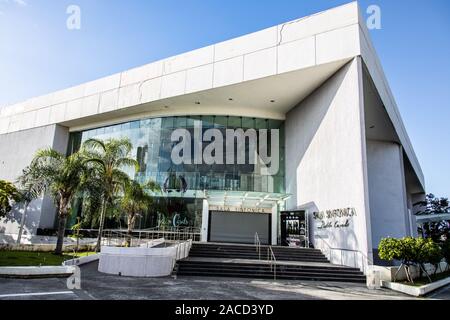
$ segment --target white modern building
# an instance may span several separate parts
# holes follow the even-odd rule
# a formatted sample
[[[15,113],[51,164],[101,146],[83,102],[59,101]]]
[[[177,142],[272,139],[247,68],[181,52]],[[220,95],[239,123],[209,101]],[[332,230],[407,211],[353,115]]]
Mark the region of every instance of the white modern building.
[[[174,224],[198,228],[202,241],[253,242],[253,235],[257,232],[263,242],[277,244],[304,225],[299,217],[307,212],[308,239],[311,245],[326,250],[331,250],[348,264],[372,264],[376,256],[375,252],[381,237],[398,237],[416,234],[412,203],[425,195],[424,177],[400,116],[398,109],[357,3],[353,2],[336,8],[146,65],[0,109],[0,179],[14,181],[39,148],[51,147],[61,152],[74,152],[88,138],[129,137],[134,145],[133,155],[142,166],[134,178],[142,180],[152,179],[164,185],[171,175],[182,178],[187,190],[170,190],[161,195],[166,210],[143,222],[147,226]],[[194,121],[200,121],[204,128],[280,129],[280,168],[274,176],[260,175],[255,165],[193,165],[175,166],[170,163],[170,133],[177,128],[192,129]],[[55,211],[52,200],[45,198],[31,204],[26,221],[27,232],[33,234],[42,229],[53,229],[55,224]],[[16,210],[0,222],[0,233],[17,234],[22,212]],[[299,225],[288,223],[292,217]]]

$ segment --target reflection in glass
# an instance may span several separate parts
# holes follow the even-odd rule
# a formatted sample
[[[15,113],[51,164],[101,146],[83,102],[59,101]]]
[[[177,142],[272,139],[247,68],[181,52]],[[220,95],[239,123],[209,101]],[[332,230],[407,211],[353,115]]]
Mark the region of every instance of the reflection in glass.
[[[79,149],[82,143],[90,138],[107,139],[113,138],[128,137],[133,145],[132,156],[138,161],[140,168],[136,175],[132,171],[128,172],[132,178],[142,181],[154,178],[161,186],[168,177],[169,172],[176,172],[177,176],[181,175],[185,177],[189,190],[204,190],[257,191],[279,193],[284,193],[284,125],[282,121],[239,117],[217,116],[195,116],[191,117],[172,117],[145,119],[87,131],[71,133],[69,145],[69,152],[71,153]],[[257,165],[247,164],[240,165],[236,164],[215,164],[211,165],[201,164],[183,164],[175,166],[171,160],[171,152],[175,143],[171,141],[171,135],[174,129],[185,128],[193,135],[193,127],[194,121],[201,121],[204,131],[209,128],[217,128],[225,135],[225,129],[231,129],[242,128],[246,130],[250,128],[257,129],[280,129],[280,169],[276,175],[269,177],[258,174]],[[246,154],[246,163],[250,156]],[[203,143],[205,147],[209,143]],[[224,163],[226,154],[224,151]],[[192,143],[192,153],[194,148]],[[246,148],[248,152],[248,142]]]
[[[171,117],[144,119],[86,131],[71,133],[68,150],[69,154],[78,150],[84,141],[91,138],[104,139],[128,137],[133,145],[132,156],[138,161],[140,168],[136,174],[131,168],[126,171],[130,177],[143,183],[154,179],[162,188],[168,180],[170,173],[176,177],[183,177],[187,190],[254,191],[272,193],[285,193],[284,176],[285,169],[284,158],[284,122],[279,120],[271,120],[241,117],[217,116],[191,116],[189,117]],[[189,164],[174,165],[171,160],[171,152],[175,143],[171,141],[171,134],[176,129],[185,128],[194,137],[194,122],[200,122],[203,128],[203,133],[210,128],[215,128],[220,130],[225,138],[225,129],[280,129],[280,164],[278,173],[274,176],[263,176],[259,174],[258,165],[248,164],[238,165],[235,157],[235,164]],[[149,226],[173,224],[173,219],[176,212],[189,217],[177,216],[175,220],[193,227],[198,227],[201,222],[201,211],[202,203],[201,199],[176,199],[167,194],[158,199],[158,209],[153,209],[149,217],[143,217],[139,223],[143,226]],[[246,163],[248,163],[248,143],[246,143]],[[190,149],[194,150],[194,141]],[[224,149],[224,163],[226,154]],[[203,147],[209,144],[204,143]]]

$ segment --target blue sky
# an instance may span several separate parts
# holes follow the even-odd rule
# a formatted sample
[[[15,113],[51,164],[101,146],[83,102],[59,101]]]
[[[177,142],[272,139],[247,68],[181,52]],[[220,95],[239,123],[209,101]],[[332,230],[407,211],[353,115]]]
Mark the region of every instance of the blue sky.
[[[70,0],[0,0],[0,106],[14,103],[32,97],[68,87],[173,55],[255,31],[349,2],[338,0],[179,0]],[[382,29],[371,31],[372,37],[426,178],[428,192],[443,196],[450,196],[450,6],[450,0],[364,0],[359,2],[363,11],[371,4],[380,5],[382,16]],[[66,9],[73,3],[81,8],[81,30],[69,31],[66,27]]]

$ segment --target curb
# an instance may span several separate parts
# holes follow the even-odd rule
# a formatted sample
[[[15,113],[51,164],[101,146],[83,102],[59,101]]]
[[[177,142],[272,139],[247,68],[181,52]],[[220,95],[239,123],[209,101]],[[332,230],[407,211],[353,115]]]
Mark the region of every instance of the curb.
[[[0,267],[0,277],[5,278],[37,278],[60,277],[68,277],[72,275],[75,271],[75,267],[71,266],[44,266],[42,267]]]
[[[93,254],[91,255],[82,257],[64,261],[63,264],[63,266],[77,266],[89,263],[100,259],[100,254]]]

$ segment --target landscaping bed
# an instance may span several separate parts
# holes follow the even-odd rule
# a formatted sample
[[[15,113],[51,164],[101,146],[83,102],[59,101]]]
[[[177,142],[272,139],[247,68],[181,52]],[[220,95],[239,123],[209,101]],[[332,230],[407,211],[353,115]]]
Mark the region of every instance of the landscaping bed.
[[[418,287],[430,284],[430,283],[427,277],[421,277],[423,278],[415,279],[413,283],[406,281],[399,281],[397,282],[405,285],[408,285]],[[445,279],[449,277],[450,277],[450,271],[446,271],[444,272],[430,275],[430,276],[432,283]]]

